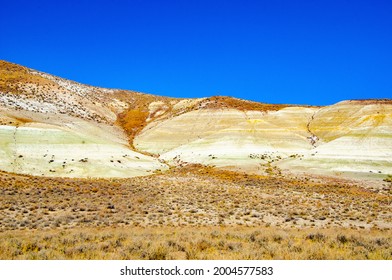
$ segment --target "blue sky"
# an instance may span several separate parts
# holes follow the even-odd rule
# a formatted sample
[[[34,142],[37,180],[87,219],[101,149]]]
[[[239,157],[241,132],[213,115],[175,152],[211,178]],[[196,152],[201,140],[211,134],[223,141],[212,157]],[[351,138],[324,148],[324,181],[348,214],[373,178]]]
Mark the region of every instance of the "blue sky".
[[[200,97],[216,95],[224,95],[270,103],[326,105],[347,99],[382,98],[392,98],[392,1],[331,0],[327,1],[264,0],[254,1],[241,0],[157,1],[142,0],[116,1],[24,1],[14,0],[1,2],[0,58],[83,83],[104,87],[128,89],[174,97]]]

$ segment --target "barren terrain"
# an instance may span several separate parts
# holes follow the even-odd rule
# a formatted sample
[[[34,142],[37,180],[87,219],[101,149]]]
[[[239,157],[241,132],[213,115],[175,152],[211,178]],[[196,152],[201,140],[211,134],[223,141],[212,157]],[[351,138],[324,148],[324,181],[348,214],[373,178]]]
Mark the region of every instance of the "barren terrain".
[[[264,104],[228,97],[213,97],[194,99],[175,99],[136,92],[87,86],[0,60],[0,259],[275,259],[392,259],[392,100],[351,100],[324,107]]]
[[[46,178],[1,173],[0,201],[0,258],[13,259],[205,259],[392,259],[391,240],[392,222],[391,207],[392,195],[391,191],[392,185],[388,182],[370,187],[350,181],[343,181],[324,178],[286,178],[271,176],[265,177],[218,170],[197,165],[181,169],[173,169],[163,174],[125,179],[99,180]]]
[[[1,196],[0,213],[2,230],[23,229],[65,228],[93,226],[156,226],[223,225],[276,226],[286,228],[328,228],[337,227],[371,229],[371,228],[392,229],[391,203],[392,199],[391,184],[386,182],[378,186],[371,187],[353,182],[321,178],[302,177],[289,179],[283,177],[250,175],[226,171],[221,171],[196,165],[146,177],[103,180],[44,178],[9,174],[5,173],[1,174]]]

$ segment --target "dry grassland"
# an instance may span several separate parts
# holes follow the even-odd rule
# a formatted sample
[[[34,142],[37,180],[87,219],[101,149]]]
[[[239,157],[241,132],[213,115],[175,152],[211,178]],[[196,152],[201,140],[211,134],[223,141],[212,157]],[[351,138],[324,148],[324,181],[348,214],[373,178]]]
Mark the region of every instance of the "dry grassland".
[[[28,68],[18,65],[4,61],[0,60],[0,92],[10,93],[15,94],[25,93],[24,85],[31,85],[33,84],[48,87],[48,89],[52,88],[56,86],[53,82],[49,81],[49,80],[39,76],[31,74]]]
[[[341,229],[337,230],[327,229],[288,229],[257,227],[159,227],[87,228],[66,230],[62,229],[11,231],[0,233],[0,259],[136,259],[159,260],[188,259],[241,259],[245,260],[266,259],[392,259],[392,237],[387,231],[373,230],[368,231],[362,230]]]
[[[206,99],[204,102],[208,102],[206,108],[215,108],[220,109],[225,108],[236,109],[242,111],[276,111],[285,108],[291,105],[277,104],[269,104],[250,101],[235,98],[231,97],[219,96],[214,96]]]
[[[195,165],[145,177],[105,180],[47,178],[0,173],[0,259],[7,259],[155,259],[392,259],[392,237],[391,184],[385,181],[383,185],[371,187],[354,183],[322,178],[293,178],[256,176],[224,171]]]

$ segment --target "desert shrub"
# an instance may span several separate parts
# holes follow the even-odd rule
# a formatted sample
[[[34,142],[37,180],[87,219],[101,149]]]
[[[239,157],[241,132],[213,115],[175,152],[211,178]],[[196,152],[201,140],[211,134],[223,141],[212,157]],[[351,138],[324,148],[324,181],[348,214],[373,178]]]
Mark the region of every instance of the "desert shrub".
[[[324,234],[318,233],[315,234],[313,233],[306,235],[306,239],[314,241],[320,242],[324,241],[326,237],[325,238]]]
[[[129,133],[133,133],[133,132],[138,130],[143,127],[144,127],[146,120],[148,116],[148,113],[140,110],[138,109],[133,109],[121,114],[120,114],[119,118],[122,125],[125,130]]]
[[[348,242],[348,238],[344,235],[340,235],[340,233],[337,237],[337,241],[343,244],[347,243]]]
[[[223,96],[214,96],[207,99],[209,102],[207,106],[207,107],[212,108],[231,108],[239,110],[248,111],[252,110],[261,111],[275,111],[287,107],[287,105],[275,104],[268,104],[243,100],[235,98]]]
[[[384,180],[385,182],[389,182],[392,183],[392,175],[387,175],[387,176]]]

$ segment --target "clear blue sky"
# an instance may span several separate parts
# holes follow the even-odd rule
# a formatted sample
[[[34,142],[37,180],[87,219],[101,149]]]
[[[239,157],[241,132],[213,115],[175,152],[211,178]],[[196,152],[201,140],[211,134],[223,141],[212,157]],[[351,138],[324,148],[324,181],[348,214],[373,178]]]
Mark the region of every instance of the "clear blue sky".
[[[215,95],[223,95],[271,103],[326,105],[346,99],[381,98],[392,98],[392,1],[330,0],[297,1],[293,0],[263,0],[255,1],[239,0],[159,1],[139,0],[119,1],[115,0],[101,1],[27,1],[12,0],[1,1],[0,32],[0,58],[36,69],[80,82],[103,87],[129,89],[161,95],[177,97],[201,97]]]

